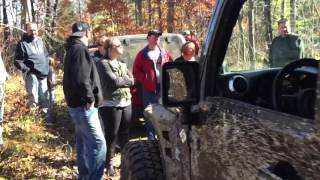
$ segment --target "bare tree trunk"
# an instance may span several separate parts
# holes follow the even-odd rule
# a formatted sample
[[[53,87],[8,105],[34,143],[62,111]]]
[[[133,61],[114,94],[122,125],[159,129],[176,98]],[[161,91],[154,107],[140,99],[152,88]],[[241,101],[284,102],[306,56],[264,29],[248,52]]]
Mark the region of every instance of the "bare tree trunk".
[[[30,0],[31,5],[31,9],[32,21],[35,21],[36,17],[35,19],[35,11],[34,4],[34,0]]]
[[[249,43],[249,49],[250,67],[252,69],[254,69],[255,53],[255,41],[254,37],[255,33],[254,28],[254,4],[253,0],[249,0],[249,9],[248,13],[249,25]]]
[[[158,9],[159,21],[159,30],[162,31],[163,31],[163,26],[162,15],[161,4],[162,0],[157,0],[158,5]]]
[[[174,7],[175,3],[174,0],[168,0],[167,5],[168,9],[167,20],[167,31],[170,33],[174,31]]]
[[[266,21],[265,22],[265,33],[266,31],[265,38],[268,45],[268,47],[271,42],[273,37],[272,34],[272,30],[271,13],[271,0],[265,0],[264,16]]]
[[[27,24],[25,23],[31,22],[33,21],[32,17],[31,6],[31,1],[29,0],[23,0],[21,1],[22,5],[22,15],[21,19],[22,25]]]
[[[45,29],[48,30],[50,29],[51,20],[52,16],[52,12],[51,1],[53,0],[47,0],[46,2],[46,6],[45,10],[46,8],[45,16],[45,20],[44,25],[45,23]]]
[[[136,0],[134,5],[135,7],[134,11],[135,9],[134,13],[135,11],[135,22],[137,26],[138,24],[138,15],[137,2],[139,0]]]
[[[187,26],[188,30],[190,28],[191,20],[191,15],[188,9],[185,9],[184,11],[185,13],[184,18],[185,16],[185,21],[183,22],[187,22],[186,23],[188,27]]]
[[[53,17],[51,23],[51,29],[52,27],[51,32],[53,33],[56,26],[57,14],[57,9],[59,1],[60,0],[55,0],[53,7]]]
[[[148,0],[148,12],[149,16],[148,21],[148,26],[151,27],[152,19],[152,0]]]
[[[281,7],[281,17],[284,18],[286,17],[286,0],[282,0]]]
[[[241,47],[240,48],[241,59],[244,61],[246,61],[245,52],[245,46],[244,35],[244,31],[242,25],[242,21],[243,17],[242,14],[240,14],[238,20],[238,24],[240,35],[240,43]]]
[[[290,19],[291,31],[294,32],[295,32],[296,24],[296,16],[297,12],[296,5],[296,0],[290,0],[290,7],[291,5],[290,12]]]
[[[143,5],[143,1],[141,0],[136,0],[137,12],[138,12],[137,19],[139,26],[143,26],[143,9],[142,11],[143,7],[142,9]]]
[[[7,5],[6,0],[2,0],[3,10],[2,9],[3,15],[3,24],[8,25],[8,18],[7,9]],[[4,34],[3,42],[6,43],[8,38],[10,34],[10,28],[6,27],[4,28],[4,32],[3,36]]]

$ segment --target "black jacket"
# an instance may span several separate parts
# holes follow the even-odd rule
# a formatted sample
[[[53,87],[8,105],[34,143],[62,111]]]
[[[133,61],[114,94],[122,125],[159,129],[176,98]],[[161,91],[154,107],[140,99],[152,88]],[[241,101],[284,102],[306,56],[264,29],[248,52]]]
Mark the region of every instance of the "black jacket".
[[[95,108],[102,102],[102,95],[100,85],[100,80],[96,68],[95,63],[90,59],[90,55],[87,48],[83,42],[79,38],[75,37],[71,37],[67,40],[66,51],[67,51],[64,62],[64,66],[63,89],[64,93],[67,104],[70,107],[77,107],[84,106],[88,103],[95,102]]]
[[[43,78],[47,77],[49,70],[48,52],[41,38],[39,37],[32,39],[25,34],[22,38],[22,39],[17,45],[15,55],[15,60],[14,65],[20,70],[24,73],[29,73],[29,72],[34,74],[39,78]]]

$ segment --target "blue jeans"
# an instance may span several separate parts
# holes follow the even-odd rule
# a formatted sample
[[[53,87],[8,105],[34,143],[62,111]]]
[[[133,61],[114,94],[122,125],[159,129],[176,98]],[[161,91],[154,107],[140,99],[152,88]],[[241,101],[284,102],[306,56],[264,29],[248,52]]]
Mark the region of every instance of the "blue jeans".
[[[54,104],[55,100],[55,89],[53,88],[48,90],[49,94],[49,104],[52,105]]]
[[[142,90],[142,93],[143,105],[145,109],[148,105],[158,103],[160,92],[160,86],[161,85],[157,84],[157,90],[155,92],[145,91],[147,90]],[[155,140],[155,137],[156,133],[154,128],[150,120],[144,119],[146,120],[145,127],[147,134],[148,140]]]
[[[73,121],[75,125],[76,151],[77,149],[77,163],[79,174],[78,180],[102,180],[105,165],[106,155],[106,143],[100,122],[97,108],[93,108],[87,109],[84,107],[69,108],[69,112]]]
[[[47,83],[47,78],[42,79],[38,79],[37,76],[31,73],[27,75],[25,79],[26,84],[26,88],[28,96],[28,106],[31,107],[36,107],[39,102],[39,100],[42,106],[42,107],[47,108],[49,107],[48,90]]]
[[[2,124],[3,120],[4,108],[4,83],[0,83],[0,145],[4,144],[3,143],[3,131]]]

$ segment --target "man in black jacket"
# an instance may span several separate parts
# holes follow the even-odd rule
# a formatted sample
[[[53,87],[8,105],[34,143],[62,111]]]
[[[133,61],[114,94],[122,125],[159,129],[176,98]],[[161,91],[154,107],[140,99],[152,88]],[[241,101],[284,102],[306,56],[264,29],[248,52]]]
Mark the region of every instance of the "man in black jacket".
[[[90,179],[98,180],[102,179],[105,165],[106,149],[106,144],[98,115],[97,107],[102,102],[102,95],[100,85],[100,80],[96,68],[95,63],[90,59],[90,55],[87,46],[90,38],[89,25],[84,22],[78,22],[72,25],[72,30],[73,34],[67,39],[66,49],[67,51],[64,62],[64,66],[63,89],[69,112],[75,125],[76,148],[77,152],[77,163],[79,174],[78,179]]]
[[[15,56],[15,60],[14,65],[23,73],[25,80],[26,84],[26,88],[28,95],[28,107],[36,107],[39,101],[44,108],[48,108],[48,99],[47,76],[49,71],[49,67],[48,52],[46,48],[44,43],[40,37],[38,37],[38,31],[37,24],[33,23],[28,23],[26,26],[26,32],[23,36],[21,41],[17,44]]]

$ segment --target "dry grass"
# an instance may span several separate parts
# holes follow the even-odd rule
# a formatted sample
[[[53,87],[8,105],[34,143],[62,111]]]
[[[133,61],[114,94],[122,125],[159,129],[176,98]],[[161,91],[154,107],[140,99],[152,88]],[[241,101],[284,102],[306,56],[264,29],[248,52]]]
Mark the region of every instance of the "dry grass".
[[[0,177],[11,179],[76,179],[75,160],[75,154],[72,145],[74,144],[73,137],[73,127],[66,110],[62,92],[61,84],[58,85],[57,90],[57,102],[54,108],[53,116],[55,117],[55,125],[51,128],[46,128],[44,119],[38,109],[31,110],[26,107],[26,95],[24,87],[24,82],[20,76],[12,76],[6,83],[5,117],[4,120],[4,133],[5,147],[0,153]]]
[[[62,88],[62,73],[59,69],[57,78],[58,82],[56,93],[56,103],[53,108],[54,126],[49,128],[46,127],[44,119],[38,109],[31,110],[26,107],[26,94],[23,79],[19,76],[12,76],[6,83],[4,129],[4,134],[5,148],[0,151],[0,179],[13,179],[17,180],[22,179],[76,179],[77,175],[77,170],[75,162],[75,155],[73,129],[73,125],[68,114]],[[105,179],[119,179],[119,176],[113,178],[105,177]],[[116,170],[119,174],[119,169]]]

